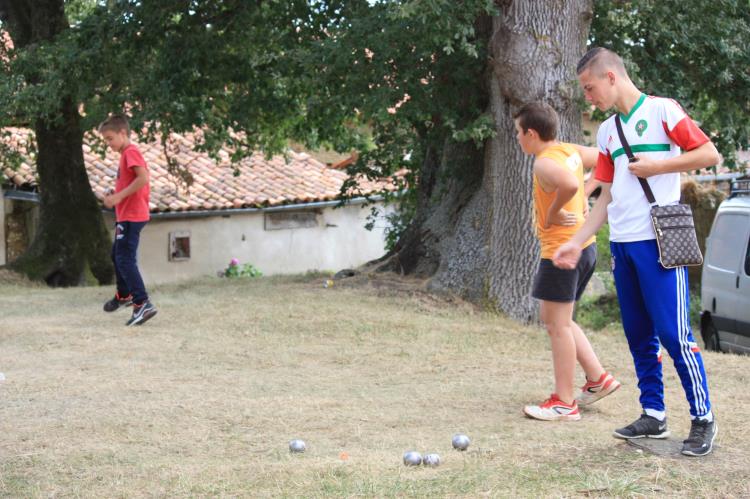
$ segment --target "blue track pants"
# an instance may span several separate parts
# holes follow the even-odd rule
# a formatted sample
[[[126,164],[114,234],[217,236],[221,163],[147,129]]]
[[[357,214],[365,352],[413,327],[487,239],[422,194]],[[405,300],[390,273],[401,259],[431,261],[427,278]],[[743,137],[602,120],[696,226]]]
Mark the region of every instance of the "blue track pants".
[[[705,371],[700,351],[692,333],[689,318],[689,300],[687,268],[664,269],[659,262],[658,248],[655,240],[633,242],[610,243],[613,260],[612,265],[625,333],[634,362],[640,391],[640,403],[644,409],[665,411],[660,344],[666,349],[673,361],[686,395],[692,417],[701,417],[707,415],[711,409]]]

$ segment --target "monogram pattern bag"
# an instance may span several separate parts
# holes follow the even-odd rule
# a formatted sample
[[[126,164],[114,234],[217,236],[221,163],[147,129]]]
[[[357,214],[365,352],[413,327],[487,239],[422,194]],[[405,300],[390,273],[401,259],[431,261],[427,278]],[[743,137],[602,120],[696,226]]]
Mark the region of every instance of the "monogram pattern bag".
[[[689,205],[680,203],[675,205],[661,206],[657,205],[652,191],[646,179],[637,177],[651,206],[651,218],[659,251],[661,265],[665,268],[673,268],[681,266],[701,265],[704,261],[698,244],[692,211]],[[615,120],[620,140],[630,162],[637,161],[624,135],[619,114],[617,114]]]

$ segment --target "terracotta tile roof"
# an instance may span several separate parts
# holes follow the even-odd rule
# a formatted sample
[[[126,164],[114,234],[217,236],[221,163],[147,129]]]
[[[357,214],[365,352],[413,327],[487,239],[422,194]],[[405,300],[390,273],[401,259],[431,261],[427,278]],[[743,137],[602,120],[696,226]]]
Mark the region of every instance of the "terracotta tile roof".
[[[166,156],[160,143],[137,144],[149,167],[151,174],[151,212],[203,210],[219,210],[335,200],[348,174],[344,171],[330,168],[306,154],[289,151],[287,159],[278,155],[267,160],[261,153],[255,153],[234,166],[239,174],[235,177],[228,150],[219,151],[219,165],[202,152],[194,152],[195,134],[172,134],[168,148],[169,154],[193,177],[193,184],[188,188],[168,173]],[[119,155],[108,150],[104,158],[92,148],[93,142],[84,138],[84,158],[92,190],[99,200],[103,199],[106,191],[114,187]],[[4,170],[5,177],[18,187],[34,187],[36,183],[33,157],[25,147],[31,133],[28,129],[6,128],[7,135],[0,137],[24,155],[25,160],[17,171]],[[356,192],[350,193],[356,196],[373,194],[383,189],[396,190],[390,180],[372,181],[362,179]]]
[[[338,162],[331,165],[331,168],[337,169],[344,170],[351,165],[355,163],[359,158],[358,152],[353,152],[349,157],[343,160]]]

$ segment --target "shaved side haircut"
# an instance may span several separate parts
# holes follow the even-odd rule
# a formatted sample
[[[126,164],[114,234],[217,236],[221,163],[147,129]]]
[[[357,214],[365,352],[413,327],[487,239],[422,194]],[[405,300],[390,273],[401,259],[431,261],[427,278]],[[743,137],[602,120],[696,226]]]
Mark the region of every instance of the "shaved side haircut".
[[[600,76],[604,74],[607,69],[612,69],[622,76],[627,76],[627,72],[622,59],[619,55],[612,51],[602,47],[594,47],[587,52],[579,61],[577,67],[577,74],[581,75],[584,71],[589,70],[595,75]]]

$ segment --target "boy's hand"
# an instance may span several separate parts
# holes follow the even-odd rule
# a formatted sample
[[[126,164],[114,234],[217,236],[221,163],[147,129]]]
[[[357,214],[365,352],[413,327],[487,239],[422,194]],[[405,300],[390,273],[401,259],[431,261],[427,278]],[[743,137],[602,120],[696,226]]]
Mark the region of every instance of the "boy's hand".
[[[574,226],[578,221],[576,214],[568,211],[564,209],[560,209],[559,211],[555,213],[550,215],[544,228],[548,228],[552,225],[565,226]]]
[[[662,173],[659,165],[655,161],[644,155],[639,155],[635,157],[636,161],[629,163],[628,168],[632,174],[638,177],[645,178]]]
[[[562,269],[574,269],[579,261],[582,251],[581,246],[571,241],[568,241],[559,247],[553,256],[552,261],[555,266]]]
[[[103,200],[103,203],[105,207],[109,209],[113,208],[116,204],[120,202],[119,196],[116,194],[110,194],[106,196],[105,196]]]

